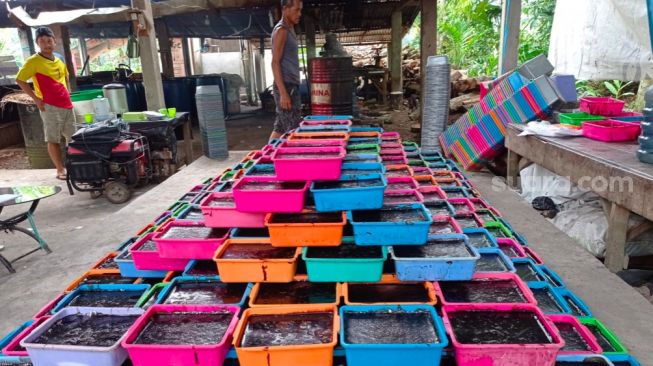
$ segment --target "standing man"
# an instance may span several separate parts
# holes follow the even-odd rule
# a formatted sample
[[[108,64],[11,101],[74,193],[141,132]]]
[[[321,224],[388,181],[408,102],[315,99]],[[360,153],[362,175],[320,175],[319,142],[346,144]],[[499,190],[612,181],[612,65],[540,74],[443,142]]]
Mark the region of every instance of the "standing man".
[[[272,34],[272,67],[274,78],[274,94],[277,115],[275,121],[271,139],[279,138],[285,133],[298,127],[301,120],[301,98],[299,90],[300,78],[298,47],[297,37],[295,33],[294,28],[300,21],[303,4],[301,0],[281,0],[282,12],[282,18],[275,27]]]
[[[75,131],[73,107],[69,91],[68,72],[66,66],[54,53],[56,42],[54,34],[50,28],[41,27],[36,30],[36,42],[39,47],[40,52],[28,58],[16,77],[16,81],[23,91],[32,98],[39,110],[43,121],[45,140],[48,145],[48,152],[57,170],[57,179],[66,180],[66,174],[61,151],[60,142],[63,137],[68,144]],[[32,78],[34,89],[26,82]]]

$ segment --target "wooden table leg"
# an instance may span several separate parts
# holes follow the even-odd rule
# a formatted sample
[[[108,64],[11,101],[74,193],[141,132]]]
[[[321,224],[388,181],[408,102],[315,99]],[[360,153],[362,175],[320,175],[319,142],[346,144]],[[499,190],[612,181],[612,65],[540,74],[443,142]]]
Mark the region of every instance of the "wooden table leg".
[[[608,219],[608,229],[606,237],[606,243],[605,264],[609,270],[615,273],[624,269],[626,255],[625,250],[628,232],[628,223],[630,215],[630,211],[625,208],[614,203],[613,202]]]
[[[521,156],[514,152],[515,151],[508,150],[507,165],[507,183],[509,187],[514,188],[518,188],[518,184],[519,164]]]
[[[183,131],[185,154],[185,163],[187,166],[191,164],[193,160],[192,142],[191,129],[191,121],[189,117],[183,125]]]

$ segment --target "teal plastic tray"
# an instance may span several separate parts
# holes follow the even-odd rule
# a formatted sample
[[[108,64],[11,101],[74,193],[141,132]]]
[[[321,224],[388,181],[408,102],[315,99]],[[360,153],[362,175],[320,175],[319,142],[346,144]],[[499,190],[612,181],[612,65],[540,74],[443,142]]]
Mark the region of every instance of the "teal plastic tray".
[[[311,258],[307,256],[309,248],[305,247],[302,251],[302,258],[306,264],[308,277],[309,281],[314,282],[376,282],[380,281],[383,273],[383,265],[388,256],[388,249],[381,246],[382,254],[381,258]]]

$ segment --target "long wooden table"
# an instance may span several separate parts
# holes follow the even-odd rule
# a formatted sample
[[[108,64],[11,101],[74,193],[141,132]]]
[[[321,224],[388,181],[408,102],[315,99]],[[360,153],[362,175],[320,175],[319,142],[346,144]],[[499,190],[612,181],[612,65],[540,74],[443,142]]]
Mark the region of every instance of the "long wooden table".
[[[638,147],[637,143],[606,143],[581,137],[573,138],[556,138],[537,136],[517,136],[523,131],[524,125],[510,125],[507,129],[505,146],[508,150],[508,184],[513,187],[517,187],[520,161],[523,158],[568,179],[579,187],[591,190],[602,198],[609,225],[606,237],[605,265],[614,273],[627,267],[628,259],[625,253],[626,242],[637,237],[652,227],[653,215],[653,165],[643,163],[638,160],[636,154]],[[650,220],[629,229],[628,224],[632,212]]]

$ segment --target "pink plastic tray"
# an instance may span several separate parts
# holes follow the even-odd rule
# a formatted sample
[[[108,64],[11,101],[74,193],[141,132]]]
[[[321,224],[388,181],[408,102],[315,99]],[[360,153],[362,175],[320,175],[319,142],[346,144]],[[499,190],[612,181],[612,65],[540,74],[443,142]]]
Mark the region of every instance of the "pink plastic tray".
[[[430,232],[429,235],[445,235],[454,234],[458,233],[459,234],[464,232],[458,223],[453,217],[449,216],[436,216],[434,217],[433,218],[433,222],[432,226],[436,225],[439,223],[444,222],[448,222],[451,226],[453,230],[453,233],[441,233],[443,234],[434,233]]]
[[[403,152],[403,145],[399,142],[385,142],[381,144],[380,145],[381,149],[401,149]]]
[[[233,306],[209,306],[177,305],[154,305],[148,309],[144,315],[139,318],[129,330],[122,345],[127,351],[134,366],[175,366],[182,365],[207,366],[222,365],[231,345],[234,331],[238,322],[239,307]],[[148,324],[150,318],[155,314],[181,312],[207,313],[226,310],[234,315],[227,330],[219,343],[210,345],[151,345],[133,344],[142,331]]]
[[[384,196],[384,205],[400,205],[420,203],[424,203],[424,198],[421,193],[416,190],[395,190],[391,191],[385,191]]]
[[[556,315],[552,314],[546,316],[554,323],[554,327],[558,324],[569,324],[576,330],[585,341],[591,350],[590,351],[574,350],[566,351],[562,350],[558,353],[561,355],[590,354],[602,354],[603,350],[597,341],[595,337],[586,326],[582,325],[574,316],[568,315]]]
[[[245,177],[234,185],[233,194],[237,210],[242,212],[265,213],[298,213],[302,211],[304,207],[304,202],[306,193],[310,185],[310,182],[306,182],[301,189],[256,190],[243,189],[248,182],[281,183],[276,177]]]
[[[473,276],[472,281],[482,281],[486,282],[497,281],[507,281],[513,281],[523,295],[525,299],[525,304],[537,305],[537,301],[529,288],[518,275],[511,273],[478,273]],[[434,282],[433,284],[440,303],[444,306],[453,305],[477,305],[473,303],[453,303],[446,301],[441,288],[438,282]]]
[[[235,199],[232,207],[216,207],[210,206],[210,203],[218,198],[229,198],[233,199],[233,194],[225,193],[213,193],[205,198],[200,204],[200,208],[204,216],[204,222],[206,226],[218,228],[261,228],[265,227],[265,213],[255,213],[241,212],[236,209]]]
[[[392,192],[409,189],[416,190],[420,187],[412,176],[407,176],[405,177],[389,177],[387,178],[388,184],[388,186],[385,191],[387,193]],[[410,188],[397,189],[393,189],[390,185],[394,183],[400,183],[410,185]]]
[[[300,124],[300,126],[310,126],[331,125],[341,125],[352,126],[352,124],[351,120],[303,120]]]
[[[562,349],[564,343],[557,330],[549,319],[535,305],[527,304],[498,304],[478,305],[449,305],[442,308],[445,327],[451,338],[457,364],[463,366],[554,366],[558,352]],[[462,311],[474,311],[476,310],[500,311],[504,312],[515,311],[527,311],[537,317],[553,341],[549,344],[463,344],[458,342],[449,318],[450,314]]]
[[[532,259],[536,264],[540,265],[545,264],[543,260],[533,249],[529,247],[523,246],[522,248],[528,257]]]
[[[67,294],[63,293],[58,296],[49,302],[35,314],[32,318],[32,320],[38,320],[39,318],[46,317],[50,317],[50,312],[66,295]]]
[[[344,147],[347,141],[343,140],[312,140],[288,140],[283,142],[279,147],[282,148],[301,148],[312,147],[310,148],[317,147]]]
[[[347,151],[342,147],[317,147],[315,148],[280,148],[276,150],[272,157],[276,173],[278,179],[285,181],[339,180],[342,164]],[[285,158],[291,154],[295,155],[308,154],[305,158]],[[324,156],[318,157],[310,156],[313,154],[325,154]]]
[[[616,142],[635,141],[640,133],[640,127],[638,123],[626,122],[608,119],[609,120],[582,122],[583,135],[588,138],[606,142]]]
[[[444,200],[447,198],[446,194],[440,187],[436,186],[429,186],[425,187],[419,187],[418,190],[424,197],[424,202],[431,202],[437,200]]]
[[[397,132],[383,132],[381,135],[382,142],[394,142],[401,143],[401,137],[399,133]]]
[[[513,239],[507,238],[498,238],[497,241],[500,248],[503,246],[510,247],[517,255],[516,257],[512,256],[508,256],[511,258],[527,258],[527,256],[523,248],[518,242]],[[503,253],[506,254],[507,256],[507,253]]]
[[[173,271],[184,271],[187,265],[188,265],[189,259],[178,259],[162,258],[158,250],[156,251],[144,251],[140,249],[144,244],[153,239],[156,233],[150,233],[138,239],[129,249],[136,268],[140,270],[150,270]]]
[[[625,102],[620,100],[608,97],[584,97],[580,99],[580,107],[581,111],[594,115],[598,115],[610,117],[615,116],[622,114]]]
[[[212,239],[190,238],[179,239],[181,238],[172,239],[162,238],[170,228],[182,226],[187,227],[192,226],[201,227],[205,226],[203,222],[171,221],[162,227],[160,231],[156,233],[153,239],[157,244],[161,258],[180,259],[211,259],[220,245],[228,238],[230,232],[229,228],[224,230],[224,234],[219,238]]]
[[[50,316],[44,316],[37,319],[29,326],[22,331],[3,349],[2,350],[2,355],[8,356],[23,357],[28,357],[28,352],[16,350],[20,345],[20,342],[30,334],[30,333],[44,322],[50,318]]]
[[[467,213],[471,213],[475,212],[475,208],[473,203],[467,198],[447,198],[448,202],[452,204],[456,210],[456,213],[466,214]],[[460,207],[457,205],[461,205]]]
[[[400,148],[384,148],[382,147],[380,151],[380,155],[385,156],[383,155],[395,156],[397,155],[405,157],[405,153],[403,149],[404,148],[398,147]]]

